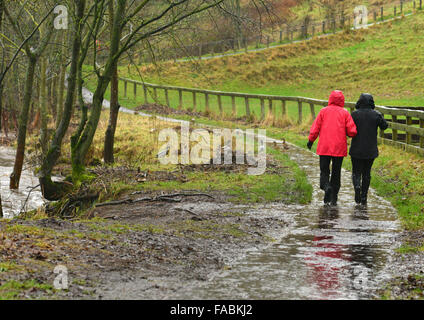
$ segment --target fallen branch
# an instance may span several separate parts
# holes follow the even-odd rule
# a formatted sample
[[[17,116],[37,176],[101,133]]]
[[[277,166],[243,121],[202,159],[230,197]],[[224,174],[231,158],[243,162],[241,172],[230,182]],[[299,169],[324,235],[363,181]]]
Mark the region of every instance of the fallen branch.
[[[144,197],[136,199],[126,198],[125,199],[112,201],[96,204],[95,207],[111,206],[115,205],[136,203],[146,201],[162,201],[175,202],[179,202],[182,200],[180,199],[175,199],[175,197],[184,196],[205,196],[214,199],[214,197],[208,194],[204,193],[175,193],[171,194],[166,194],[160,195],[153,197]],[[142,192],[135,192],[131,195],[137,194]]]
[[[129,204],[133,202],[133,200],[128,198],[128,199],[119,200],[107,202],[96,204],[95,207],[109,206],[113,205],[128,204]]]

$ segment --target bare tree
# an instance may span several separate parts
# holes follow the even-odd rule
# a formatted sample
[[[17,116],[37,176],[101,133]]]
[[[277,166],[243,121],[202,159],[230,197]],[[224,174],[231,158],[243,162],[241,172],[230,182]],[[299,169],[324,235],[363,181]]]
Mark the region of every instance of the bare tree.
[[[126,0],[118,0],[116,8],[114,11],[113,22],[109,55],[105,65],[101,71],[97,69],[96,73],[98,77],[97,86],[94,92],[93,101],[91,112],[84,129],[79,136],[74,136],[72,143],[72,160],[73,178],[76,182],[81,179],[81,175],[84,171],[84,163],[85,157],[91,144],[98,125],[104,94],[110,82],[115,66],[122,55],[141,41],[155,36],[166,30],[184,19],[218,5],[224,1],[222,0],[197,1],[183,0],[168,3],[164,0],[164,6],[156,6],[147,7],[154,1],[145,0],[137,6],[131,11],[128,10]],[[132,19],[136,25],[121,45],[120,38],[123,30]],[[139,16],[144,10],[150,13],[149,15],[141,18]]]
[[[17,149],[13,171],[10,177],[10,189],[18,189],[22,170],[25,152],[25,148],[28,119],[28,114],[31,102],[33,88],[35,69],[38,60],[47,46],[52,33],[53,27],[51,26],[42,34],[40,34],[40,39],[37,47],[33,47],[27,42],[25,43],[23,48],[28,60],[24,95],[24,99],[19,118],[19,123],[17,143]],[[22,29],[18,24],[18,19],[12,17],[5,7],[5,13],[15,32],[21,39],[24,42],[27,37],[22,33]],[[51,24],[53,21],[53,17],[52,15]],[[25,2],[22,6],[26,6]],[[50,16],[51,11],[49,13]]]

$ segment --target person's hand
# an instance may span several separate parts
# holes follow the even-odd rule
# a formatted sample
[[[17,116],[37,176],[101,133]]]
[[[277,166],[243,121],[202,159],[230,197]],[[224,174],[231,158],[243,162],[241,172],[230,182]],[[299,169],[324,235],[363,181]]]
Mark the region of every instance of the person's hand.
[[[312,141],[308,141],[307,146],[309,150],[311,150],[313,143]]]

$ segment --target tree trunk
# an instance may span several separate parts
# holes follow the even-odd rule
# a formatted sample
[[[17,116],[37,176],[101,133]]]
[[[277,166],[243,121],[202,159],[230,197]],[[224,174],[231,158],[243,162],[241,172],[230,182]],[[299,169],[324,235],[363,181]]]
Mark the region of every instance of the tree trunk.
[[[51,112],[54,120],[56,121],[57,117],[57,91],[58,77],[57,75],[53,77],[51,85],[51,91],[50,100]]]
[[[28,114],[31,102],[32,90],[33,89],[34,77],[35,68],[37,60],[35,57],[31,56],[29,59],[26,76],[26,77],[23,106],[19,117],[19,121],[17,143],[17,148],[13,172],[10,177],[10,189],[18,189],[23,165],[25,149],[28,118]]]
[[[114,163],[114,140],[116,129],[119,111],[118,90],[118,72],[117,63],[113,67],[111,82],[110,87],[111,88],[110,111],[108,126],[105,133],[104,152],[104,162],[110,164]],[[114,14],[113,5],[113,1],[111,1],[109,5],[110,27],[111,31],[113,28],[113,12]]]
[[[59,200],[68,190],[69,192],[70,185],[65,183],[54,183],[51,179],[51,175],[53,168],[57,161],[60,155],[62,142],[68,128],[73,111],[73,106],[74,95],[76,87],[77,69],[79,61],[81,44],[81,21],[84,15],[86,0],[80,0],[75,3],[77,3],[75,31],[73,35],[72,52],[71,62],[69,74],[67,80],[67,92],[62,114],[48,151],[42,163],[40,170],[40,176],[39,180],[44,198],[51,200]]]
[[[111,91],[110,112],[109,121],[107,129],[105,133],[104,154],[104,159],[105,163],[110,163],[108,164],[114,163],[114,141],[119,111],[120,106],[118,100],[118,77],[117,68],[115,67],[111,82]]]
[[[0,218],[3,218],[3,212],[2,205],[1,192],[0,194]]]
[[[0,84],[0,135],[2,131],[2,123],[3,107],[3,86],[4,85]],[[1,69],[0,71],[1,73]]]
[[[46,70],[46,59],[42,57],[40,60],[40,90],[39,103],[40,103],[39,107],[41,118],[40,141],[43,156],[47,154],[48,146],[48,135],[47,131],[48,113],[47,103]]]
[[[0,83],[0,133],[1,135],[2,127],[2,113],[3,105],[2,107],[3,95],[3,83]],[[0,32],[2,32],[2,24],[3,16],[4,0],[0,0]],[[3,72],[4,62],[4,55],[2,58],[0,69],[0,74],[4,73]],[[0,201],[0,214],[2,214],[1,211],[1,198]]]
[[[64,110],[64,104],[63,106],[64,100],[65,78],[66,72],[66,68],[64,60],[65,56],[65,41],[62,41],[61,58],[60,70],[59,75],[59,84],[58,93],[56,115],[57,115],[56,120],[56,128],[58,127],[61,121],[63,112]]]
[[[126,0],[119,0],[116,11],[114,15],[113,25],[113,29],[111,32],[111,40],[109,56],[103,73],[98,79],[97,86],[93,96],[93,101],[91,109],[90,117],[79,137],[75,137],[71,143],[72,174],[74,181],[79,181],[85,169],[85,159],[97,128],[101,112],[104,95],[111,80],[114,69],[117,63],[118,56],[117,58],[116,56],[119,50],[119,46],[122,26],[121,26],[125,11],[126,4]]]

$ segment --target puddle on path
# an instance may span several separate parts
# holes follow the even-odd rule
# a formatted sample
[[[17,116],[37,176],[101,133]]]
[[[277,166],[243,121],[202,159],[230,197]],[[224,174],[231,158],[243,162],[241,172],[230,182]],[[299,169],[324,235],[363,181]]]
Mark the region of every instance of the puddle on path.
[[[322,201],[323,193],[319,188],[319,180],[318,157],[306,150],[293,147],[288,151],[291,158],[300,164],[305,171],[314,188],[312,204],[304,206],[297,205],[285,206],[274,204],[246,212],[255,216],[284,216],[292,221],[286,234],[276,243],[261,251],[254,250],[247,252],[245,258],[232,265],[231,269],[216,275],[212,280],[179,294],[177,298],[190,299],[373,299],[373,291],[391,276],[385,267],[397,245],[395,238],[399,229],[396,210],[386,201],[370,190],[368,209],[358,208],[354,203],[350,172],[343,171],[338,207],[325,207]],[[351,161],[348,157],[343,161]]]

